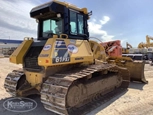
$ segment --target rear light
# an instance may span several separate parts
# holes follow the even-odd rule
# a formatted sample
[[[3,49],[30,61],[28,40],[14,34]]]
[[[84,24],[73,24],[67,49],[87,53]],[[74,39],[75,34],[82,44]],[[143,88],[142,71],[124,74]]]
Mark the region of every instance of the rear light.
[[[49,63],[49,60],[46,60],[46,63]]]

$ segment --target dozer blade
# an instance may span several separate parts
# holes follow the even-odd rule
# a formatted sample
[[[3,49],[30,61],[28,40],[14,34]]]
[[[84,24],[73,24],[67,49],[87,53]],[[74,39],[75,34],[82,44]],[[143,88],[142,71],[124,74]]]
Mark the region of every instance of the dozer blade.
[[[106,60],[110,63],[112,63],[117,65],[121,67],[127,68],[130,73],[130,80],[132,81],[136,81],[140,82],[145,83],[147,84],[148,82],[145,78],[144,74],[144,70],[145,62],[143,61],[133,61],[131,58],[127,57],[110,57]]]
[[[130,77],[131,81],[137,81],[145,83],[149,83],[148,82],[145,78],[144,74],[144,70],[145,62],[141,61],[137,61],[129,62],[128,61],[126,62],[124,67],[125,67],[129,70],[130,74]]]

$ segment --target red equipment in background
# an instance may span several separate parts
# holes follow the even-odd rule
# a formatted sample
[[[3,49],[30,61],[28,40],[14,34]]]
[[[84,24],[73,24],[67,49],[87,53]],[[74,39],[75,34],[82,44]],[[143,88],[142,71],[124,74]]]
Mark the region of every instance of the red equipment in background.
[[[121,41],[119,40],[114,40],[116,41],[112,41],[100,43],[100,44],[104,46],[105,49],[107,54],[108,55],[112,57],[122,57],[122,50]]]

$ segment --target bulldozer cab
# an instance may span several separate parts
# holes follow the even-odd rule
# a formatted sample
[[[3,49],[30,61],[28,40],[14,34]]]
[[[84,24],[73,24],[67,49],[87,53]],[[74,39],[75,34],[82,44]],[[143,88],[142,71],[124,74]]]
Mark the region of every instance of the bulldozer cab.
[[[87,21],[89,17],[89,15],[86,8],[83,8],[81,9],[73,5],[67,4],[69,3],[65,3],[58,1],[52,1],[34,8],[31,10],[30,15],[31,17],[36,19],[38,23],[38,40],[42,40],[50,38],[52,38],[54,34],[60,36],[58,35],[64,34],[68,35],[68,38],[73,39],[78,39],[85,40],[89,38],[89,35]]]

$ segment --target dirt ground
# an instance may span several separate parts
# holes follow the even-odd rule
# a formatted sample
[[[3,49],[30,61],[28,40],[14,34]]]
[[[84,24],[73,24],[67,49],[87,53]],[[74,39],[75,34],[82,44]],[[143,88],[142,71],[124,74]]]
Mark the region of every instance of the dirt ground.
[[[152,71],[153,66],[146,64],[145,67],[145,75],[146,79],[150,82],[148,84],[132,83],[130,83],[130,85],[128,89],[128,91],[124,92],[123,93],[116,96],[109,101],[97,108],[91,112],[86,115],[153,115],[153,73],[153,69]],[[0,58],[0,115],[27,115],[25,114],[32,115],[55,115],[55,114],[51,112],[44,109],[43,106],[40,101],[39,96],[33,97],[30,98],[34,99],[37,103],[38,105],[36,109],[32,111],[24,113],[21,113],[11,112],[5,109],[4,110],[3,103],[4,101],[10,97],[10,96],[5,90],[3,86],[4,84],[4,80],[7,74],[13,70],[16,69],[21,68],[21,65],[17,65],[10,63],[9,62],[8,58]]]

